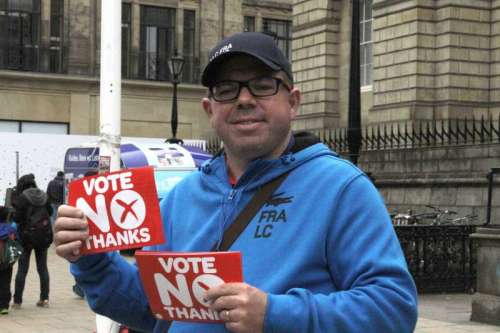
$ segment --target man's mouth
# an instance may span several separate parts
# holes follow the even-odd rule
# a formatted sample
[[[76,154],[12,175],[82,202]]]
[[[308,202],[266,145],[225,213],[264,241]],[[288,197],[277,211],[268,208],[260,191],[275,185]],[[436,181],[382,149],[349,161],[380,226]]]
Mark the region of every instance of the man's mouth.
[[[253,124],[259,122],[258,120],[245,120],[241,121],[236,121],[235,124],[242,125],[248,125]]]

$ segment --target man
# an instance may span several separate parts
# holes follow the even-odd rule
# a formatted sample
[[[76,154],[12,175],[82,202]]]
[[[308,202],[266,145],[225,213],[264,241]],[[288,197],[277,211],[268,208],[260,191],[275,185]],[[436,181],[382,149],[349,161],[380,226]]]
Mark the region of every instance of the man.
[[[157,332],[328,332],[356,333],[365,332],[401,333],[412,332],[416,321],[416,291],[383,202],[366,175],[308,134],[292,135],[291,122],[296,116],[301,97],[300,91],[294,86],[291,66],[271,37],[260,33],[241,33],[228,37],[212,50],[209,62],[203,73],[202,83],[209,88],[208,96],[201,102],[212,126],[224,142],[224,150],[203,166],[201,170],[182,180],[160,204],[167,239],[165,244],[150,248],[159,251],[209,251],[221,242],[224,231],[261,186],[288,171],[289,175],[230,247],[231,251],[242,251],[244,283],[228,283],[209,289],[205,296],[224,321],[224,325],[155,320],[149,310],[136,268],[113,254],[80,257],[79,248],[87,237],[87,223],[81,211],[67,206],[60,207],[56,228],[56,253],[73,262],[72,271],[86,291],[91,307],[98,312],[138,329]]]
[[[48,200],[51,205],[53,210],[53,215],[52,213],[51,219],[52,225],[55,221],[58,207],[64,202],[64,172],[58,171],[55,177],[49,183],[46,190],[48,198]]]

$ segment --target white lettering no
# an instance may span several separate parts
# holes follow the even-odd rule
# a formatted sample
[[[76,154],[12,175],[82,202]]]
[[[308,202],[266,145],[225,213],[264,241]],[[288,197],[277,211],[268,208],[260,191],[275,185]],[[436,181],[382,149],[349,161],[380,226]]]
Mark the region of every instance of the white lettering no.
[[[99,194],[95,196],[95,201],[96,211],[93,210],[86,201],[86,200],[82,198],[78,198],[76,202],[76,207],[80,209],[84,212],[85,216],[89,218],[102,232],[109,232],[110,228],[109,219],[106,206],[105,199],[104,195]]]

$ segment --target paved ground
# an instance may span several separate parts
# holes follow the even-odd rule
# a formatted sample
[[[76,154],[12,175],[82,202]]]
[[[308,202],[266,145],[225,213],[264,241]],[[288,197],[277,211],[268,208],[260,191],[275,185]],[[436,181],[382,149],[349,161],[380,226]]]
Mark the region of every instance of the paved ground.
[[[27,279],[22,310],[10,310],[10,314],[0,317],[0,333],[50,333],[54,332],[75,333],[86,333],[93,332],[95,328],[94,314],[90,311],[85,301],[74,295],[71,288],[74,282],[68,270],[68,263],[56,256],[51,247],[48,258],[51,283],[50,308],[39,308],[35,306],[39,293],[39,284],[33,255],[29,274]],[[500,326],[485,325],[469,321],[470,313],[471,296],[464,294],[453,294],[449,295],[421,295],[419,302],[419,318],[416,333],[487,333],[500,332]]]
[[[469,332],[480,333],[487,333],[500,332],[500,326],[487,325],[470,321],[471,307],[471,295],[465,294],[441,294],[439,295],[421,295],[419,298],[419,317],[415,332],[422,333],[465,333]]]
[[[74,282],[69,271],[69,266],[67,262],[56,255],[54,249],[50,247],[48,258],[48,265],[50,277],[50,308],[38,308],[35,304],[39,298],[39,282],[36,270],[34,254],[32,254],[29,271],[24,292],[22,308],[18,310],[11,309],[9,314],[0,317],[0,332],[5,333],[47,333],[51,332],[86,333],[92,333],[95,327],[95,322],[94,315],[88,307],[85,301],[74,295],[71,289]],[[13,274],[11,289],[13,292],[14,286],[15,273],[17,270],[17,264]]]

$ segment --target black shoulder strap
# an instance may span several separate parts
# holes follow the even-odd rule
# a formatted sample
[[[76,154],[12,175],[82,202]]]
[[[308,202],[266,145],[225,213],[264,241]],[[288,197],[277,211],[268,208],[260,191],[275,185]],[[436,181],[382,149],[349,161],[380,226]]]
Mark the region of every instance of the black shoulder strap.
[[[243,209],[232,224],[224,232],[222,241],[217,249],[217,245],[214,246],[213,251],[227,251],[229,248],[239,236],[247,226],[251,220],[268,199],[270,198],[272,194],[286,178],[290,171],[284,173],[278,177],[260,187],[247,205]]]

